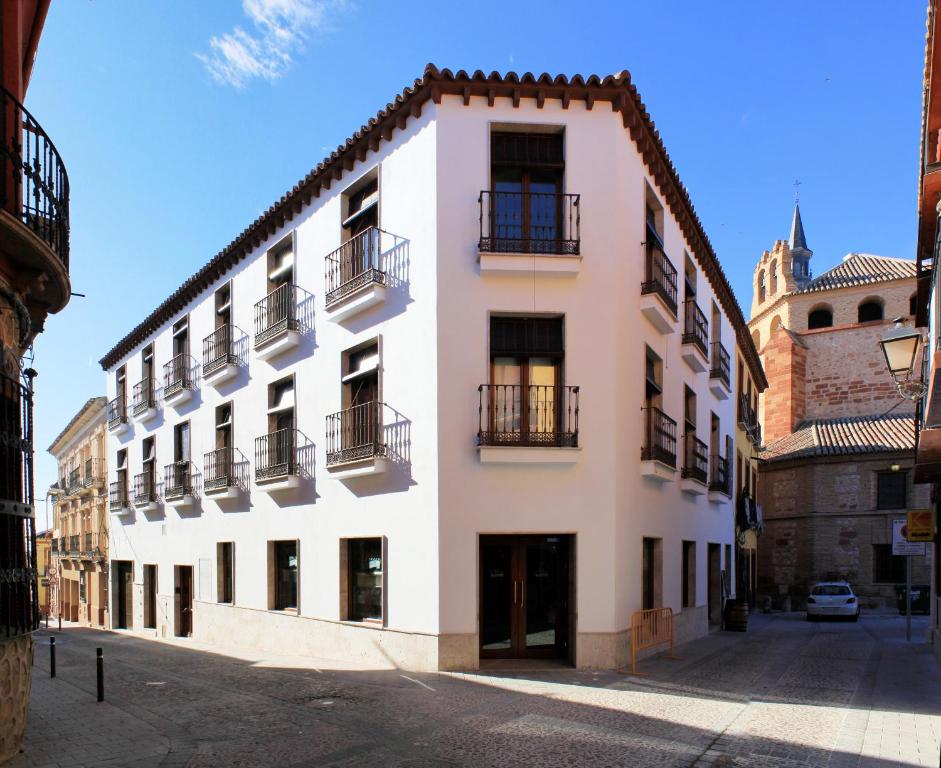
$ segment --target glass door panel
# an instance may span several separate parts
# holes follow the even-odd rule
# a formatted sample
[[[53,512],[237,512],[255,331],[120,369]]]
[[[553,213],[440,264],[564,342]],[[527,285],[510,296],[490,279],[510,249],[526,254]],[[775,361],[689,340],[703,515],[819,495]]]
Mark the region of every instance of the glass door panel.
[[[557,367],[550,359],[532,358],[529,362],[529,383],[528,424],[530,433],[543,434],[551,434],[555,432],[557,408],[556,393]]]
[[[513,544],[507,543],[481,544],[481,654],[497,655],[510,652],[513,646],[514,610],[514,588],[516,584],[513,571]]]
[[[491,196],[491,207],[490,216],[492,237],[503,240],[519,240],[524,237],[523,176],[522,171],[518,169],[501,169],[494,172],[494,190],[496,194]]]
[[[558,543],[539,542],[525,545],[525,649],[545,649],[554,648],[558,641],[558,623],[560,619],[560,549]]]
[[[497,357],[493,361],[493,384],[490,401],[490,410],[492,423],[492,432],[497,433],[517,434],[520,432],[522,407],[521,388],[522,367],[516,358]]]
[[[529,237],[534,240],[547,241],[553,241],[559,239],[561,212],[560,208],[561,200],[558,196],[560,181],[556,173],[552,171],[531,171],[527,190],[531,193],[529,207]]]

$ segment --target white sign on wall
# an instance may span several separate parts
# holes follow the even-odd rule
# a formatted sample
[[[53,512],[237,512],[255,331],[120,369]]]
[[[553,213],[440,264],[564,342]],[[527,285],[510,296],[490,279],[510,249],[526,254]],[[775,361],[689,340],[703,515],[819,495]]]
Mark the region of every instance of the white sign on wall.
[[[919,556],[925,555],[925,544],[922,542],[909,542],[906,537],[907,519],[894,519],[892,522],[892,554],[906,556],[910,555]]]

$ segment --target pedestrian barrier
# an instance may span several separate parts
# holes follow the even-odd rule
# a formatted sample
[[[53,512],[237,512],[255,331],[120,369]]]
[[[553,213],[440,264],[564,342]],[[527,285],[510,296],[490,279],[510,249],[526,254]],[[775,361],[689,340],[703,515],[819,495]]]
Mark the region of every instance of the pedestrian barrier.
[[[662,645],[669,643],[669,651],[666,658],[677,660],[681,657],[674,656],[673,619],[673,613],[671,607],[650,609],[634,612],[632,616],[631,629],[631,660],[632,674],[638,674],[636,669],[637,655],[638,651]]]

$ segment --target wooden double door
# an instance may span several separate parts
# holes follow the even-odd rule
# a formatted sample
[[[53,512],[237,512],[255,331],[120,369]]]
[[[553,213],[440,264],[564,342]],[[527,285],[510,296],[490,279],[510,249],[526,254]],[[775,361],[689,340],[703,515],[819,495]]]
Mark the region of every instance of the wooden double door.
[[[480,658],[571,658],[573,573],[571,536],[565,535],[515,535],[511,536],[481,536],[480,544]]]

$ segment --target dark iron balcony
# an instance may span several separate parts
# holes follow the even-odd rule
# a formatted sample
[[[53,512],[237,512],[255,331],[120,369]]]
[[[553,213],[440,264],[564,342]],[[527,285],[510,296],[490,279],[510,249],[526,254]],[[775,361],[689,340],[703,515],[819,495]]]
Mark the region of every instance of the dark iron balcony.
[[[511,253],[557,255],[578,255],[580,251],[580,194],[484,191],[479,194],[479,251],[486,253]]]
[[[134,385],[132,397],[132,415],[136,417],[147,412],[148,410],[156,408],[156,386],[153,378],[147,378]]]
[[[192,370],[193,366],[192,357],[186,354],[178,354],[163,366],[164,380],[164,398],[169,398],[178,393],[194,389]]]
[[[234,450],[230,447],[223,447],[204,454],[203,488],[205,492],[209,493],[235,487],[236,483],[234,460]]]
[[[711,361],[710,378],[719,380],[724,383],[726,387],[730,387],[730,356],[728,352],[720,342],[713,342],[711,346]]]
[[[756,411],[751,406],[746,395],[742,393],[739,398],[738,413],[738,421],[750,439],[756,446],[760,446],[762,438],[761,429]]]
[[[328,309],[358,290],[372,284],[387,285],[388,277],[382,261],[382,243],[383,237],[394,240],[393,236],[376,227],[369,227],[345,243],[325,258],[325,304]]]
[[[478,446],[519,446],[578,447],[579,386],[572,386],[487,384],[479,386],[479,417]]]
[[[112,512],[127,509],[129,505],[128,490],[126,480],[111,483],[109,487],[109,507]]]
[[[85,461],[84,466],[83,487],[87,489],[102,481],[103,477],[101,470],[102,464],[98,458],[90,458]]]
[[[641,289],[641,295],[654,294],[659,296],[675,316],[677,312],[677,270],[664,252],[659,238],[654,231],[648,228],[647,233],[645,264],[645,274]]]
[[[682,344],[692,344],[699,348],[702,353],[703,357],[707,357],[709,349],[708,320],[693,298],[684,300],[684,331],[682,337]]]
[[[298,287],[290,282],[278,287],[255,305],[254,323],[255,333],[254,345],[257,349],[278,337],[291,331],[298,331],[300,326],[298,316]]]
[[[51,538],[51,552],[55,554],[59,553],[59,540],[56,538]]]
[[[192,464],[188,461],[177,461],[164,466],[164,497],[167,502],[176,501],[193,494],[192,471]]]
[[[238,358],[235,351],[233,328],[229,323],[216,329],[203,340],[203,349],[202,372],[204,377],[210,376],[218,370],[229,365],[238,365]]]
[[[704,442],[698,439],[694,433],[688,433],[683,437],[684,447],[684,463],[681,474],[682,478],[691,478],[706,485],[708,479],[709,463],[708,448]]]
[[[713,454],[710,464],[710,475],[709,490],[720,492],[731,498],[731,477],[729,459],[717,454]]]
[[[641,450],[641,460],[646,461],[658,461],[671,467],[676,468],[677,448],[677,423],[658,408],[650,406],[644,408],[645,440]]]
[[[370,401],[327,416],[326,421],[326,462],[329,467],[386,456],[387,450],[384,440],[382,415],[383,403],[375,401]]]
[[[133,482],[133,501],[136,506],[144,506],[157,502],[157,491],[155,479],[152,471],[146,471],[135,476]]]
[[[279,430],[256,438],[255,449],[255,472],[256,482],[262,482],[298,476],[297,447],[297,429],[290,428]]]
[[[68,492],[70,495],[76,493],[84,487],[82,472],[82,468],[76,468],[70,471],[68,481]]]
[[[107,407],[107,418],[109,430],[121,424],[127,423],[127,402],[125,397],[121,396],[108,402]]]
[[[68,536],[69,542],[68,550],[71,557],[78,557],[81,551],[80,548],[80,535],[76,534]]]

